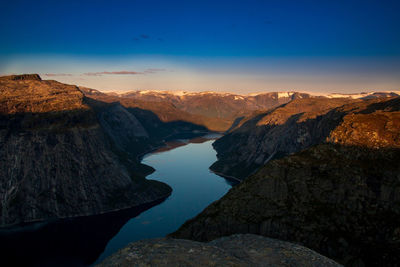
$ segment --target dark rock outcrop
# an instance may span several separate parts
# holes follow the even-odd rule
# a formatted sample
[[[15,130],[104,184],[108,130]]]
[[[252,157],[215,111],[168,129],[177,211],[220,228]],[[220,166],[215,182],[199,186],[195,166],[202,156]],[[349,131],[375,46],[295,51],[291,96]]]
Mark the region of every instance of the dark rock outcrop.
[[[15,80],[13,81],[22,80],[34,80],[41,81],[41,77],[37,74],[22,74],[20,75],[16,75],[2,76],[1,75],[0,80]]]
[[[168,238],[145,240],[132,243],[123,249],[108,258],[97,266],[205,266],[316,266],[340,266],[339,264],[311,250],[295,244],[255,235],[245,234],[247,235],[235,235],[218,239],[208,243],[204,243],[179,239],[172,239]]]
[[[172,237],[205,241],[237,233],[252,233],[300,243],[320,253],[347,265],[365,264],[371,266],[395,266],[400,260],[400,164],[400,150],[395,148],[374,149],[362,147],[325,144],[316,146],[287,157],[269,162],[256,173],[228,192],[223,198],[207,207],[201,214],[185,223]]]
[[[131,207],[164,198],[170,194],[172,188],[162,183],[145,179],[144,175],[152,170],[144,168],[131,156],[130,151],[121,149],[123,143],[127,139],[120,138],[122,130],[139,138],[146,138],[146,131],[133,115],[121,107],[112,107],[102,113],[89,101],[77,87],[52,81],[43,81],[34,75],[22,75],[17,78],[13,76],[0,78],[0,226],[10,225],[53,218],[71,217],[96,214]]]

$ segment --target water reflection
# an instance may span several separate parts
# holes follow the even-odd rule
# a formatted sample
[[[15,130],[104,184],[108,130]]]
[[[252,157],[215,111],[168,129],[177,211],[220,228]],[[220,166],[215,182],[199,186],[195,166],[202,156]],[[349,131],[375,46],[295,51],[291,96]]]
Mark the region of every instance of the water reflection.
[[[215,133],[211,133],[202,136],[191,138],[186,138],[176,139],[165,142],[165,146],[162,147],[156,150],[151,153],[144,155],[143,159],[158,153],[169,151],[179,147],[184,146],[191,143],[194,144],[200,144],[208,141],[215,140],[221,137],[223,135]]]
[[[2,229],[0,232],[0,246],[2,266],[86,266],[94,262],[104,250],[109,241],[121,228],[128,220],[139,215],[142,212],[156,205],[160,204],[163,200],[143,205],[138,207],[121,211],[100,215],[59,220],[59,221],[48,223],[35,223],[9,229]]]
[[[209,170],[209,166],[216,160],[216,153],[212,146],[213,140],[205,139],[204,140],[196,139],[194,143],[189,140],[181,140],[185,145],[163,152],[157,151],[144,157],[142,162],[155,168],[157,170],[147,178],[164,182],[170,185],[174,189],[171,195],[166,201],[134,218],[127,222],[120,231],[108,244],[104,252],[98,260],[98,262],[110,255],[119,249],[134,241],[148,238],[161,237],[173,232],[187,220],[193,218],[212,202],[222,197],[231,187],[230,181],[218,176]]]

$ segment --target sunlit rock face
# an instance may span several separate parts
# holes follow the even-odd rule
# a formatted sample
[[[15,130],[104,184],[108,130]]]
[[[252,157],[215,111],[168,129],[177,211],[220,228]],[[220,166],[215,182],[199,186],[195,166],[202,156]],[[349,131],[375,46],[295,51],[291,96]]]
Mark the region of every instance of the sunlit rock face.
[[[271,159],[282,157],[317,144],[328,142],[349,145],[365,146],[370,148],[391,147],[400,147],[399,137],[400,125],[399,98],[384,98],[364,100],[346,98],[318,99],[313,99],[297,99],[270,111],[258,114],[250,119],[237,129],[216,141],[214,146],[218,153],[218,161],[210,168],[219,173],[241,179],[245,178]]]
[[[145,145],[140,147],[140,152],[151,147],[151,142],[146,143],[146,131],[134,116],[121,107],[109,108],[105,103],[94,106],[76,86],[68,85],[53,81],[42,81],[38,75],[16,75],[0,78],[0,163],[0,211],[0,226],[40,220],[97,214],[143,204],[167,196],[172,190],[166,185],[158,182],[145,180],[144,175],[152,169],[139,164],[129,151],[120,149],[121,145],[115,142],[123,129]],[[116,127],[115,122],[123,121],[122,126]],[[132,149],[135,143],[131,143]]]

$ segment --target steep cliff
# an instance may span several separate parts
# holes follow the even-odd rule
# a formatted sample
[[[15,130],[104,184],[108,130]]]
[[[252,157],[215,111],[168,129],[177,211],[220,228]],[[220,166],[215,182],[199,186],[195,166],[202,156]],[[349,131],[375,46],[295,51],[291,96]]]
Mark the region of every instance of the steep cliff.
[[[63,84],[55,81],[42,81],[38,75],[0,77],[0,163],[0,226],[47,219],[97,214],[138,205],[166,197],[170,194],[172,188],[162,183],[145,179],[143,175],[152,170],[138,163],[131,153],[131,149],[125,147],[128,138],[135,137],[140,141],[147,137],[146,131],[136,118],[122,107],[112,106],[101,111],[75,86]],[[127,133],[127,137],[121,138],[123,132]]]
[[[235,235],[218,239],[208,243],[204,243],[186,240],[176,239],[157,239],[145,240],[132,243],[125,248],[114,254],[102,262],[98,266],[204,266],[315,266],[342,266],[335,262],[311,250],[301,246],[269,238],[247,234],[245,235]]]
[[[387,98],[364,100],[339,98],[335,99],[297,99],[265,113],[258,114],[237,129],[221,138],[214,143],[214,147],[217,151],[218,161],[211,166],[212,170],[227,176],[231,176],[241,179],[245,178],[271,159],[282,157],[314,145],[326,142],[325,141],[350,144],[366,144],[370,142],[388,142],[388,138],[392,140],[391,144],[396,143],[398,114],[393,112],[399,102],[399,98]],[[363,129],[372,128],[369,133],[363,133]]]
[[[269,162],[256,173],[231,190],[220,200],[215,202],[205,209],[201,214],[185,223],[172,237],[205,241],[237,233],[252,233],[299,243],[341,263],[351,266],[361,264],[369,266],[395,266],[400,260],[400,164],[400,149],[374,149],[328,144],[313,147],[285,158]]]

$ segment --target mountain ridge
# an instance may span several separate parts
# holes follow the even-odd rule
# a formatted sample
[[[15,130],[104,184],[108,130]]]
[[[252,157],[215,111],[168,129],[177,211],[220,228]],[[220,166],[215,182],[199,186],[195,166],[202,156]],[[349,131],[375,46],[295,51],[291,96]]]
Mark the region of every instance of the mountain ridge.
[[[282,157],[319,143],[330,142],[346,143],[345,139],[352,140],[352,144],[368,144],[372,147],[372,142],[385,142],[392,140],[389,144],[395,145],[398,141],[396,132],[399,128],[398,121],[398,113],[395,109],[398,104],[398,98],[354,99],[339,98],[331,99],[298,99],[266,112],[254,116],[232,131],[216,141],[213,145],[217,152],[217,161],[210,168],[214,171],[243,180],[260,166],[272,159]],[[361,133],[360,129],[368,131],[369,135]],[[370,106],[376,106],[371,111]],[[391,111],[390,105],[394,106]],[[351,129],[359,130],[357,132]]]
[[[351,98],[355,99],[360,98],[365,98],[369,96],[383,97],[387,97],[400,96],[400,90],[390,90],[380,91],[382,90],[364,92],[348,93],[342,93],[330,92],[324,93],[301,91],[292,90],[286,91],[270,91],[251,93],[244,94],[226,91],[225,92],[217,91],[195,91],[173,90],[137,90],[115,91],[109,90],[105,91],[93,89],[90,90],[95,90],[105,94],[117,96],[122,97],[127,97],[138,94],[143,95],[149,94],[150,95],[173,95],[179,97],[198,95],[206,95],[208,94],[213,95],[228,96],[249,97],[253,97],[261,95],[270,94],[277,94],[277,98],[282,98],[289,97],[294,94],[300,94],[309,95],[313,97],[320,98]],[[90,89],[87,87],[81,87],[84,88]]]

